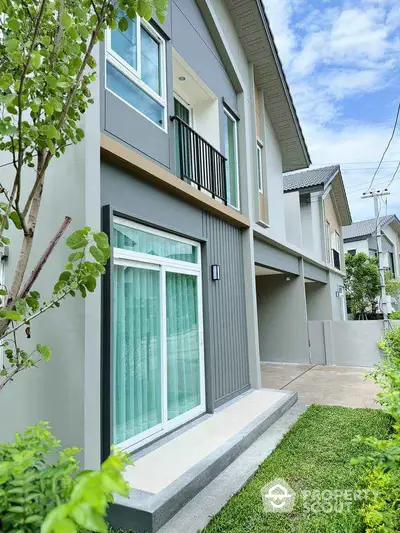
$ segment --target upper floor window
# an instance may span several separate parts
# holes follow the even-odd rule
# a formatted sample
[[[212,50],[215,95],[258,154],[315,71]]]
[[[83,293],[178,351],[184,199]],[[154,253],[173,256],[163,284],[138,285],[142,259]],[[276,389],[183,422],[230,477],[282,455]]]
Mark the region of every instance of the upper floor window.
[[[240,207],[239,192],[239,176],[238,153],[238,121],[225,107],[224,112],[224,124],[225,146],[225,157],[227,158],[226,167],[226,180],[227,200],[228,204],[237,209]]]
[[[355,256],[356,254],[356,249],[351,249],[346,252],[351,256]]]
[[[340,236],[338,232],[334,231],[331,235],[332,245],[331,243],[332,248],[332,252],[333,262],[334,267],[340,270],[341,266],[340,255]]]
[[[259,193],[263,193],[263,147],[262,143],[259,141],[257,143],[257,173],[258,189]]]
[[[137,16],[134,20],[128,20],[128,29],[122,33],[118,28],[108,32],[107,41],[106,85],[108,89],[143,115],[165,130],[167,126],[166,77],[165,41],[149,23]]]

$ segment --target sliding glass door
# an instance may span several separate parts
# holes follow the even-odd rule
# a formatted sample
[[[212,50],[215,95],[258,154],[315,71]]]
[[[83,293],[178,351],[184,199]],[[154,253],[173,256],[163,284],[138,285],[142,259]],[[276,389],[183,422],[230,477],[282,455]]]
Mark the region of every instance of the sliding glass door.
[[[114,268],[113,291],[113,417],[114,443],[131,449],[156,435],[169,430],[205,411],[203,340],[201,293],[201,277],[200,252],[198,244],[126,221],[117,218],[114,225]]]

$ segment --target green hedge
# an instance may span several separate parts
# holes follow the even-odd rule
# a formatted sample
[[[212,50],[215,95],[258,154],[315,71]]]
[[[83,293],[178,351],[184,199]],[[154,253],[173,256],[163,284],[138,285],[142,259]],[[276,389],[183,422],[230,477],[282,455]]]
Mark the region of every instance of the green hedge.
[[[366,526],[366,533],[398,533],[400,529],[400,327],[388,331],[384,339],[378,343],[385,355],[381,361],[372,372],[372,376],[379,388],[378,400],[383,410],[391,416],[393,421],[392,432],[388,440],[382,440],[371,437],[362,437],[358,440],[368,445],[370,451],[368,455],[355,459],[352,463],[365,464],[366,471],[363,481],[363,487],[369,490],[369,498],[364,505],[361,510]]]

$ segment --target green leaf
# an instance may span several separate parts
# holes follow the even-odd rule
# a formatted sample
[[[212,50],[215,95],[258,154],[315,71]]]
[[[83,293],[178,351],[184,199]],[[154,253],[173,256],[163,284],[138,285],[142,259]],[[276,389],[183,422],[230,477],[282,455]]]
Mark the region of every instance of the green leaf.
[[[7,106],[11,104],[13,101],[15,97],[15,94],[11,93],[6,94],[0,95],[0,103],[2,103]]]
[[[0,309],[0,318],[4,318],[5,319],[19,322],[23,321],[23,316],[22,318],[21,314],[16,311],[4,309]]]
[[[37,344],[36,348],[39,353],[40,353],[42,357],[45,362],[49,361],[50,358],[52,353],[51,348],[47,345]]]
[[[54,125],[45,125],[41,128],[43,132],[48,139],[59,139],[60,137],[60,133]]]
[[[34,311],[36,311],[39,309],[40,305],[37,299],[33,298],[32,296],[28,296],[26,299],[26,302],[29,307]]]
[[[109,247],[109,242],[107,234],[103,232],[97,232],[93,234],[93,236],[94,240],[99,248],[104,249],[108,249]]]
[[[91,254],[98,263],[103,264],[104,264],[105,261],[103,251],[102,253],[101,249],[95,246],[91,246],[90,248],[90,252]]]
[[[84,248],[88,243],[88,241],[86,237],[86,233],[82,230],[78,230],[73,233],[66,239],[66,243],[68,247],[74,250],[75,249]]]
[[[87,504],[82,504],[76,507],[73,511],[73,517],[76,522],[81,528],[91,531],[101,533],[107,533],[107,526],[104,520],[100,514],[96,512]]]
[[[68,282],[72,275],[71,272],[67,271],[64,271],[60,274],[59,279],[60,281],[64,281]]]
[[[119,19],[118,24],[118,28],[121,32],[125,32],[128,28],[129,27],[128,20],[124,17],[123,17]]]
[[[67,29],[71,27],[72,23],[72,19],[68,13],[64,12],[63,12],[60,17],[62,26]]]
[[[83,258],[84,256],[84,252],[82,251],[78,251],[80,252],[75,252],[70,254],[68,258],[68,261],[73,263]]]
[[[9,292],[5,289],[0,289],[0,296],[6,296],[8,293]]]
[[[40,66],[42,61],[42,57],[37,51],[33,51],[31,55],[31,61],[30,63],[33,69],[38,69]]]
[[[23,316],[24,315],[27,313],[27,304],[25,300],[23,299],[18,299],[15,304],[16,309],[19,314]]]
[[[88,276],[88,277],[84,282],[84,283],[86,287],[89,292],[94,292],[97,282],[96,283],[96,278],[93,276]]]
[[[9,217],[12,221],[17,229],[20,230],[22,229],[22,226],[20,218],[17,212],[16,211],[12,211],[9,215]]]
[[[57,85],[57,80],[54,75],[50,74],[49,73],[46,77],[46,82],[49,87],[53,89],[56,89]]]
[[[19,43],[18,39],[7,39],[5,44],[6,50],[6,52],[10,54],[11,53],[19,49]]]

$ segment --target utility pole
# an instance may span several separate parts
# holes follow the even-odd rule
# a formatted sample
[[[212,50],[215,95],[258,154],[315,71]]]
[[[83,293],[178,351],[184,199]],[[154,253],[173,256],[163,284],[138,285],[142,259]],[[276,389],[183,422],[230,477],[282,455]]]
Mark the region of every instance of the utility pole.
[[[381,288],[381,296],[380,307],[383,313],[384,323],[384,329],[387,330],[390,326],[388,315],[388,307],[386,290],[385,275],[384,277],[385,270],[382,259],[382,237],[380,217],[380,212],[378,202],[379,197],[387,196],[391,193],[386,189],[382,190],[373,190],[362,194],[362,199],[373,198],[374,200],[374,206],[376,222],[376,231],[377,249]]]

